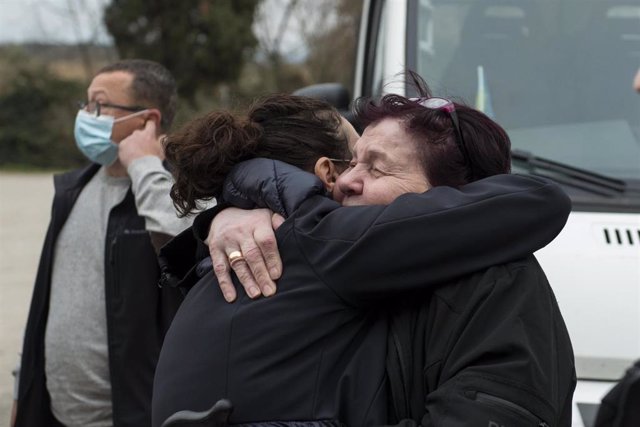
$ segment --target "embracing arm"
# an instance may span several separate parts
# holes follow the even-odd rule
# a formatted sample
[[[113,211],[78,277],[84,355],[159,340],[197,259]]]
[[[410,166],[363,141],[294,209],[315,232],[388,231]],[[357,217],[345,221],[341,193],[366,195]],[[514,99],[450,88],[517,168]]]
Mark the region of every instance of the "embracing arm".
[[[337,209],[313,225],[313,209],[305,205],[296,214],[296,227],[301,247],[311,264],[323,266],[317,273],[338,293],[355,304],[383,298],[391,293],[424,290],[490,266],[514,260],[530,254],[551,242],[564,227],[570,210],[570,200],[558,186],[545,180],[517,175],[497,175],[459,188],[438,187],[421,194],[408,194],[401,196],[388,206],[369,206]]]
[[[547,180],[528,176],[498,175],[459,188],[437,187],[421,194],[404,194],[387,206],[369,206],[338,208],[324,197],[307,197],[304,202],[289,199],[286,203],[295,209],[295,228],[301,248],[312,265],[322,266],[319,273],[324,281],[347,300],[360,304],[373,299],[381,299],[395,292],[422,290],[484,268],[526,256],[550,243],[563,228],[570,211],[570,200],[558,186]],[[293,170],[302,175],[310,175],[278,161],[278,170],[287,170],[288,182],[301,182],[293,179]],[[279,209],[283,201],[269,205],[270,197],[262,197],[256,207]],[[241,166],[251,168],[251,190],[256,188],[256,167],[248,161]],[[234,190],[250,198],[254,190],[243,192],[243,181],[234,180]],[[278,186],[280,197],[287,197],[287,186]]]
[[[199,239],[208,245],[213,268],[223,295],[228,302],[234,301],[237,295],[229,272],[232,268],[248,295],[252,298],[262,295],[269,296],[276,292],[276,281],[281,276],[282,264],[279,254],[274,230],[278,228],[284,220],[283,216],[288,216],[299,204],[313,194],[324,194],[324,188],[316,177],[291,166],[277,174],[272,162],[264,158],[245,163],[252,166],[247,168],[241,165],[234,170],[225,184],[225,199],[217,208],[206,210],[196,217],[193,228]],[[241,251],[245,261],[235,263],[231,267],[227,256],[234,251]],[[257,209],[256,206],[268,206],[272,209]],[[233,208],[229,205],[244,207],[245,209]]]

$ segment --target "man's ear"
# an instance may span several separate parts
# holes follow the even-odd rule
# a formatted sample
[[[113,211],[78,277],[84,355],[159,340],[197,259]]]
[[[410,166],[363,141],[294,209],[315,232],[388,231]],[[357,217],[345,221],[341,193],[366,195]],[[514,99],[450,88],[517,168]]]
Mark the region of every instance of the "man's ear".
[[[339,174],[333,162],[326,157],[320,157],[316,162],[314,169],[314,173],[323,183],[327,191],[332,192],[334,186],[339,175]]]
[[[156,132],[159,136],[162,132],[161,127],[161,119],[162,115],[160,111],[159,110],[155,108],[150,108],[152,109],[148,109],[144,117],[145,117],[145,122],[148,120],[152,120],[155,122],[156,128]]]

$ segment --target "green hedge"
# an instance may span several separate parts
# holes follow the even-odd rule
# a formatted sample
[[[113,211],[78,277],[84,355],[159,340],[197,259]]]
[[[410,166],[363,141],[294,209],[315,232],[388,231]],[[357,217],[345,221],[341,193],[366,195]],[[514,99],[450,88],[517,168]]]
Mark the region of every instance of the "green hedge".
[[[76,100],[83,99],[86,88],[79,82],[63,80],[48,72],[45,67],[23,66],[18,65],[3,83],[0,92],[0,167],[9,167],[16,166],[42,168],[67,168],[77,166],[86,162],[75,146],[73,136],[73,127],[77,109]]]

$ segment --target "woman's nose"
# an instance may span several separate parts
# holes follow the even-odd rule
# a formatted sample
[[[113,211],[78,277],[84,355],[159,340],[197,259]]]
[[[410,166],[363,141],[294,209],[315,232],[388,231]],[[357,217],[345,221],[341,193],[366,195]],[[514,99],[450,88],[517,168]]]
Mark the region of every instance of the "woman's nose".
[[[362,193],[362,181],[359,177],[357,171],[353,170],[350,170],[341,175],[338,179],[336,183],[340,191],[345,195],[351,196],[352,195],[357,195]]]

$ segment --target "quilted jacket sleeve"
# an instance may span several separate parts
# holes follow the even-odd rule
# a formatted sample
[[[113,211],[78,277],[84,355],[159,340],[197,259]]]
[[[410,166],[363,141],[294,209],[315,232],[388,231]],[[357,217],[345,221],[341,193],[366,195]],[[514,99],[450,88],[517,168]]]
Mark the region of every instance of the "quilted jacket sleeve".
[[[539,178],[515,175],[496,175],[459,188],[437,187],[421,194],[404,194],[387,206],[338,207],[336,203],[320,195],[321,187],[310,185],[316,178],[284,163],[263,159],[243,163],[231,176],[232,187],[225,186],[224,200],[245,208],[266,207],[289,215],[289,226],[294,228],[301,251],[323,281],[339,295],[355,306],[383,300],[398,293],[422,291],[487,267],[517,259],[530,254],[551,242],[564,227],[571,207],[569,198],[555,183]]]

